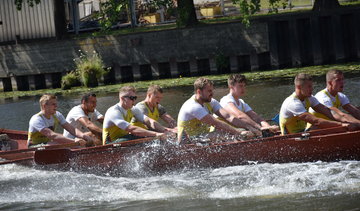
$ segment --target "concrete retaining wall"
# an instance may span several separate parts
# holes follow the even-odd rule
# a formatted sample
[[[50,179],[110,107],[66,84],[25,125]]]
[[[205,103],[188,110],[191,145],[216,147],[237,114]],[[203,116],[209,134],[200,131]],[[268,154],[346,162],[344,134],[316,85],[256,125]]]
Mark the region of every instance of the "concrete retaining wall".
[[[74,58],[78,57],[79,51],[98,52],[104,60],[106,65],[112,68],[109,76],[104,79],[106,83],[116,83],[137,80],[146,80],[184,76],[191,76],[270,69],[351,61],[359,61],[360,55],[360,9],[342,9],[328,13],[316,13],[308,12],[297,14],[268,16],[254,19],[250,27],[246,28],[239,22],[220,24],[214,24],[192,28],[143,33],[72,40],[48,40],[36,41],[14,45],[0,46],[0,86],[4,91],[49,88],[55,88],[60,86],[61,75],[74,68]],[[230,66],[218,69],[216,63],[219,58]]]

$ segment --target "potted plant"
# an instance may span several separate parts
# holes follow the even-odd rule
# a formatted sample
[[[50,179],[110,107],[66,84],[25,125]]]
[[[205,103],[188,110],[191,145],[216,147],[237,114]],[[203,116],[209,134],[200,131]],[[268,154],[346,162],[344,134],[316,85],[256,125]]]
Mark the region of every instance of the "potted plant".
[[[80,77],[80,79],[84,86],[89,87],[94,87],[98,86],[98,79],[100,79],[103,75],[107,73],[107,72],[104,68],[104,64],[101,58],[97,52],[95,51],[91,54],[85,51],[85,55],[80,49],[80,57],[76,59],[75,58],[76,70]]]
[[[204,4],[203,7],[200,8],[200,12],[202,16],[209,18],[209,17],[212,18],[212,17],[222,15],[222,12],[220,6],[216,3],[217,4],[211,3],[206,3],[208,4]]]

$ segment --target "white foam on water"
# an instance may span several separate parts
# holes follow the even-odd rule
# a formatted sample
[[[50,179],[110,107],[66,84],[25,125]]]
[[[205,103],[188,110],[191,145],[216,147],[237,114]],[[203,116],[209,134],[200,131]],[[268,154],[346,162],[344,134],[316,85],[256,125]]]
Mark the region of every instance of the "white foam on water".
[[[97,202],[156,200],[183,198],[190,199],[226,199],[248,197],[279,197],[299,194],[311,196],[323,196],[347,193],[358,193],[360,189],[360,161],[344,161],[340,162],[328,163],[323,162],[309,163],[264,164],[237,166],[223,168],[190,170],[179,172],[174,172],[158,176],[134,177],[119,177],[101,176],[71,172],[37,170],[16,165],[10,165],[0,166],[0,203],[23,202],[72,201]]]
[[[273,196],[274,197],[285,194],[289,194],[306,193],[310,195],[316,194],[319,195],[329,195],[344,193],[358,192],[360,189],[360,162],[356,161],[343,161],[345,162],[326,163],[322,162],[297,164],[298,163],[282,164],[266,164],[236,167],[230,167],[221,169],[217,169],[212,172],[212,176],[224,178],[220,182],[220,187],[209,194],[209,198],[220,198],[222,199],[244,197],[265,196]]]

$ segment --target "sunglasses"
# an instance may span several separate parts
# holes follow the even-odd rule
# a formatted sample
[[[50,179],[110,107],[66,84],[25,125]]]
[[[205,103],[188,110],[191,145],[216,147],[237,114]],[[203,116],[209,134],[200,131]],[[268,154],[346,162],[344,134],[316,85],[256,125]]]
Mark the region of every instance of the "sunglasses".
[[[137,98],[137,96],[123,96],[124,98],[128,98],[133,101],[135,101]]]

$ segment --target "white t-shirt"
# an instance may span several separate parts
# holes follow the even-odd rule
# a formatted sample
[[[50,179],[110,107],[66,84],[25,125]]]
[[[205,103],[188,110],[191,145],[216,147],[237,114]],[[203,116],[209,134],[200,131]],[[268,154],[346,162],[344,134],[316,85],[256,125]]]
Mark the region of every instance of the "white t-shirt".
[[[127,113],[127,110],[126,110],[119,105],[121,104],[117,104],[109,108],[105,114],[103,125],[104,128],[108,128],[114,125],[115,125],[121,129],[125,130],[130,124],[129,122],[125,121],[125,117]],[[144,121],[147,116],[142,113],[137,107],[132,107],[131,110],[132,113],[137,120],[143,123],[144,123]]]
[[[81,105],[77,105],[70,110],[66,118],[66,121],[70,123],[74,128],[78,128],[79,130],[83,132],[87,132],[89,131],[87,127],[80,123],[79,119],[85,117],[83,118],[88,118],[90,121],[95,123],[96,121],[102,117],[104,116],[95,109],[93,113],[89,113],[87,116],[84,111],[81,107]],[[65,129],[63,135],[66,137],[74,139],[75,137],[66,130]]]
[[[195,118],[199,120],[200,120],[208,114],[211,112],[208,110],[207,106],[203,106],[196,101],[194,100],[195,96],[193,96],[185,102],[182,106],[179,112],[178,117],[178,121],[187,121],[191,120]],[[217,100],[213,99],[212,99],[210,103],[211,106],[213,110],[213,112],[217,112],[220,108],[222,108],[220,104]]]
[[[324,94],[323,90],[319,91],[315,96],[316,99],[322,104],[329,108],[332,107],[333,107],[333,103],[336,102],[336,95],[335,97],[330,94],[326,88],[326,92],[330,95],[328,96],[325,92]],[[350,103],[350,102],[347,96],[344,94],[340,92],[337,94],[340,102],[341,106],[343,106]],[[316,112],[312,109],[310,109],[310,112]]]
[[[281,118],[290,118],[294,116],[298,116],[303,113],[308,112],[306,109],[305,105],[305,101],[306,100],[302,101],[292,95],[287,98],[286,98],[281,107],[280,114]],[[310,102],[310,107],[313,107],[319,104],[319,101],[313,96],[312,96],[308,98]]]
[[[29,132],[33,133],[36,132],[40,132],[42,129],[47,128],[54,129],[55,122],[54,117],[54,115],[59,122],[60,126],[61,125],[65,124],[67,122],[64,117],[60,112],[56,111],[56,113],[49,118],[51,119],[47,119],[43,114],[44,113],[38,113],[32,116],[29,122]]]
[[[225,96],[221,98],[220,103],[220,105],[224,108],[230,103],[232,103],[241,111],[245,113],[252,110],[252,109],[248,104],[243,101],[245,100],[239,99],[235,99],[232,95],[231,93],[230,93]]]

